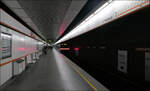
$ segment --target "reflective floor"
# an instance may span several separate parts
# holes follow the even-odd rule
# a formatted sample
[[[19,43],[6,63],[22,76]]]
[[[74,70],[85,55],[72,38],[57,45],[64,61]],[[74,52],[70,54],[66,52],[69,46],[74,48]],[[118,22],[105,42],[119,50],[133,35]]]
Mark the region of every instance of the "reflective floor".
[[[28,91],[30,90],[43,91],[47,90],[52,91],[70,91],[74,90],[83,91],[108,91],[107,89],[95,80],[90,80],[94,78],[91,78],[85,75],[89,75],[87,74],[83,73],[84,71],[81,72],[81,71],[77,69],[79,68],[72,65],[71,64],[70,60],[65,57],[56,50],[54,49],[53,49],[49,51],[45,57],[45,55],[41,57],[41,59],[35,64],[34,64],[30,67],[14,81],[2,90],[5,91]]]

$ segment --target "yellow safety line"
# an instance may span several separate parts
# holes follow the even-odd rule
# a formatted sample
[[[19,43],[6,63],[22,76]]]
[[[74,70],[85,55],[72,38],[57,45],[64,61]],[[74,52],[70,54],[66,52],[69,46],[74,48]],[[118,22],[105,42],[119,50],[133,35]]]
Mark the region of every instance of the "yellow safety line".
[[[85,80],[85,82],[86,82],[92,87],[94,91],[98,91],[96,87],[92,86],[94,85],[92,84],[87,80],[85,76],[80,73],[81,72],[76,69],[78,68],[76,68],[70,63],[65,60],[76,72],[80,75],[83,80]]]

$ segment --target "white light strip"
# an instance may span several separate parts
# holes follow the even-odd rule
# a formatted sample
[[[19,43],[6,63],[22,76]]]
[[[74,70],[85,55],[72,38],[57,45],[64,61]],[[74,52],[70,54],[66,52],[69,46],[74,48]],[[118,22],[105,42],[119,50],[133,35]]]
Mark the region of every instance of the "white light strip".
[[[3,33],[1,33],[1,36],[5,38],[11,38],[11,36]]]
[[[123,0],[125,1],[119,0],[109,0],[111,1],[107,2],[92,14],[82,22],[76,27],[63,37],[54,44],[55,45],[57,44],[73,38],[78,36],[89,31],[95,29],[93,28],[99,27],[111,21],[121,17],[138,9],[144,7],[148,5],[150,5],[150,1],[148,0]]]

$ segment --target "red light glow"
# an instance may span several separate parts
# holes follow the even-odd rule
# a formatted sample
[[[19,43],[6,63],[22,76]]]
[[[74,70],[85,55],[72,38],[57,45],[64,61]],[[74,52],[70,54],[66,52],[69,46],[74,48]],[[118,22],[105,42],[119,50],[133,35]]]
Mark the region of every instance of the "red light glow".
[[[64,27],[63,23],[60,27],[59,32],[60,37],[63,33],[64,31]]]
[[[17,50],[21,51],[25,51],[27,49],[23,48],[18,48]]]
[[[75,51],[79,51],[79,48],[74,48]]]

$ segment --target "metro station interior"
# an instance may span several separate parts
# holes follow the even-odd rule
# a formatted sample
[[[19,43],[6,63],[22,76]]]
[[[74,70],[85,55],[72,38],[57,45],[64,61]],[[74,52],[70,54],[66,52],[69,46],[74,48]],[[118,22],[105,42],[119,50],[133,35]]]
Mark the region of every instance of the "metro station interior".
[[[1,0],[0,3],[0,91],[150,91],[150,26],[150,0]]]

